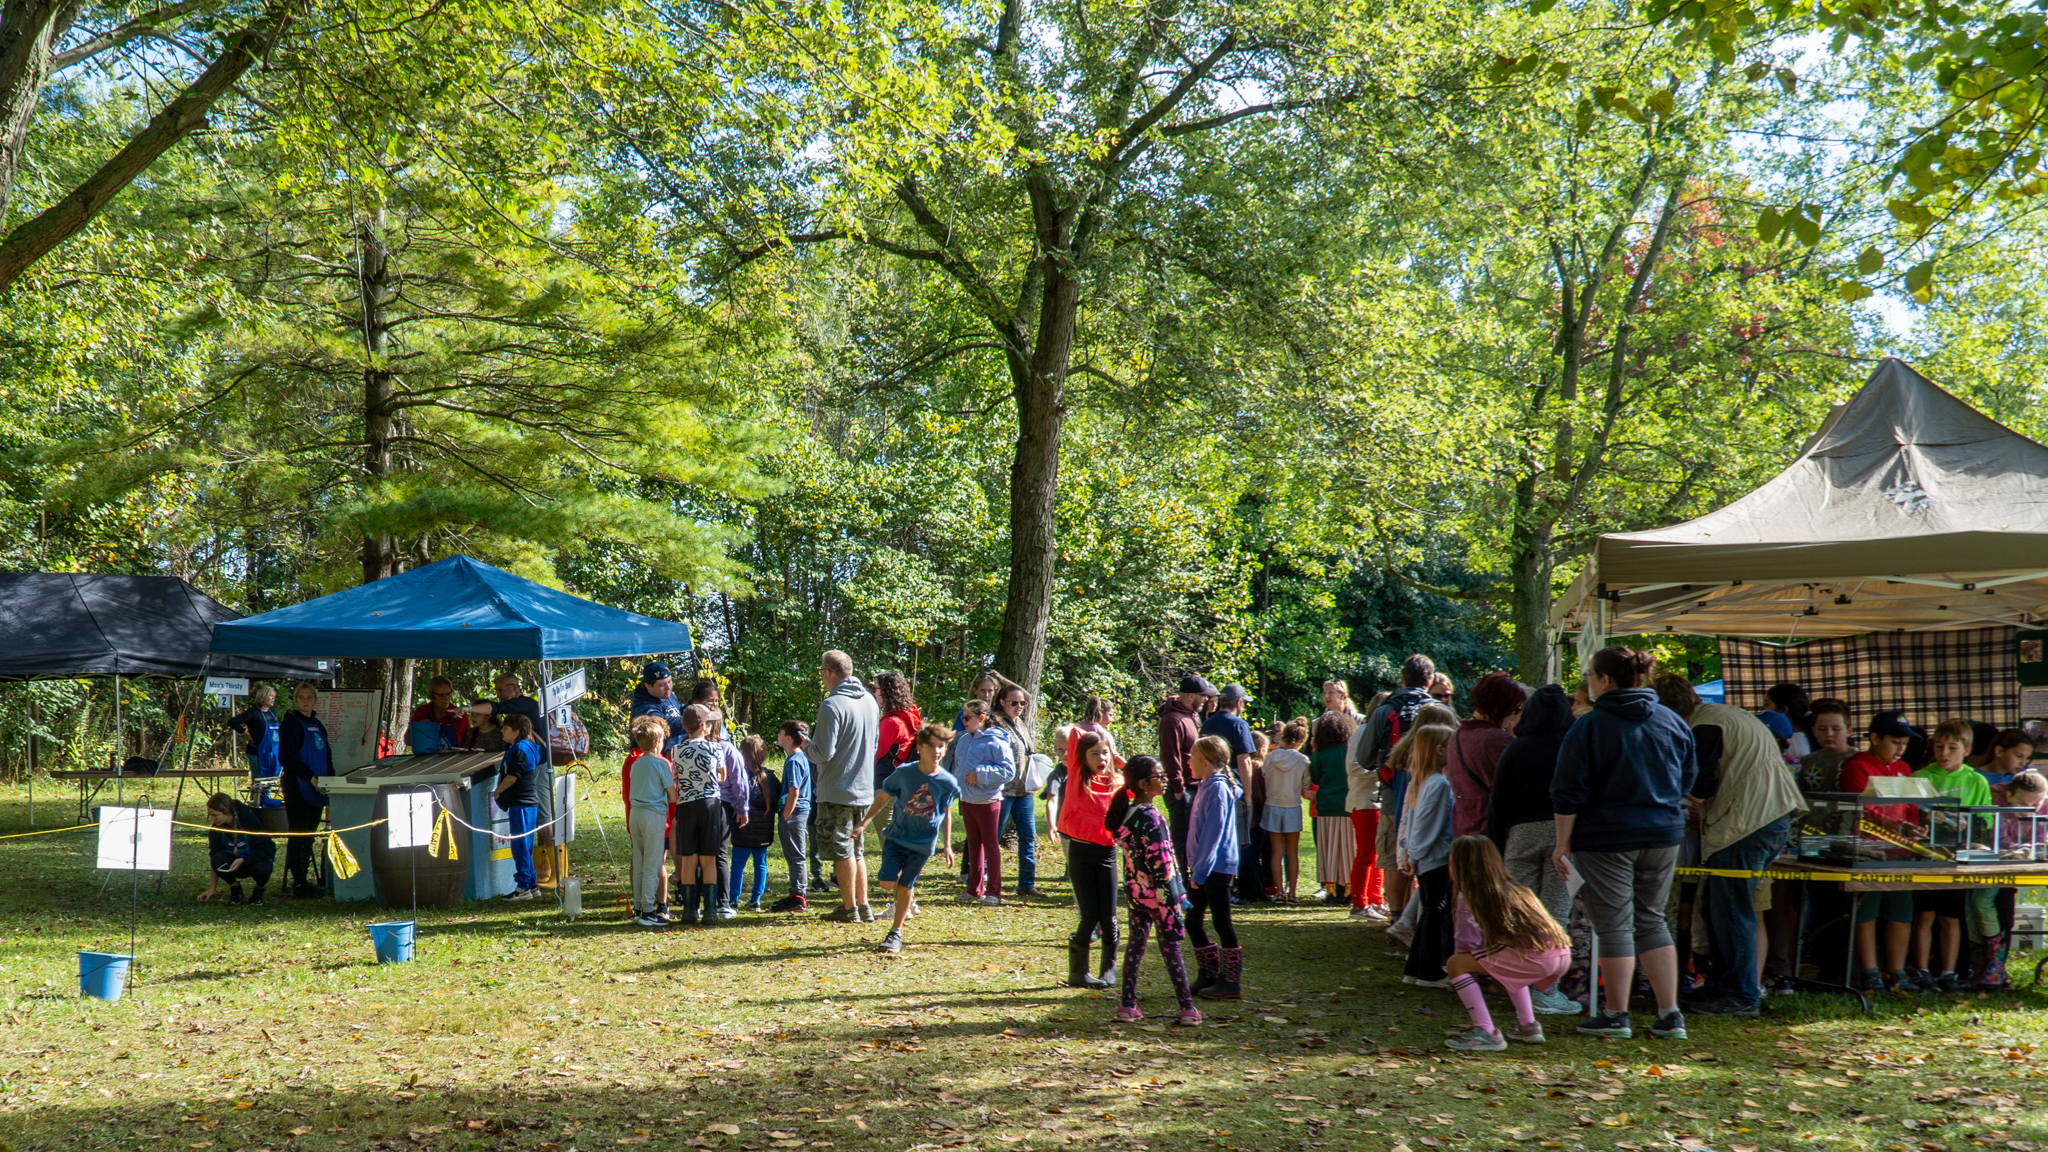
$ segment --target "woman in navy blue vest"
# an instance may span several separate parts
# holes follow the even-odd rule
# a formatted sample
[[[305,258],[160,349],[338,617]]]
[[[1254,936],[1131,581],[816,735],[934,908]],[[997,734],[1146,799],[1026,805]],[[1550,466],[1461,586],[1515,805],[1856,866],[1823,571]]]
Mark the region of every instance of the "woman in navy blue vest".
[[[268,685],[255,688],[250,707],[230,720],[230,725],[247,736],[245,748],[251,772],[252,797],[260,807],[275,808],[283,802],[277,795],[281,764],[279,753],[280,719],[275,710],[276,690]]]
[[[294,710],[284,715],[279,727],[279,757],[285,776],[282,789],[288,829],[295,834],[317,831],[328,797],[313,784],[316,778],[332,775],[329,737],[315,711],[317,692],[311,685],[301,684],[294,693]],[[322,895],[324,891],[308,882],[307,874],[313,853],[313,837],[296,834],[290,838],[285,863],[286,881],[293,897],[312,897]]]

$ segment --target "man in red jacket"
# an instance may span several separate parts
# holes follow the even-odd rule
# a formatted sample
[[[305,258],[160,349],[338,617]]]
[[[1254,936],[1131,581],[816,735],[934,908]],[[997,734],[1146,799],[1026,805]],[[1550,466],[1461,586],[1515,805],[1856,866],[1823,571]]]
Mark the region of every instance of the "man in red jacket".
[[[1186,867],[1186,841],[1193,781],[1190,775],[1189,759],[1194,744],[1200,736],[1202,723],[1201,710],[1208,699],[1216,697],[1218,690],[1201,676],[1190,674],[1180,681],[1178,694],[1167,699],[1158,711],[1159,758],[1166,769],[1168,780],[1166,792],[1170,831],[1177,859],[1184,872]]]

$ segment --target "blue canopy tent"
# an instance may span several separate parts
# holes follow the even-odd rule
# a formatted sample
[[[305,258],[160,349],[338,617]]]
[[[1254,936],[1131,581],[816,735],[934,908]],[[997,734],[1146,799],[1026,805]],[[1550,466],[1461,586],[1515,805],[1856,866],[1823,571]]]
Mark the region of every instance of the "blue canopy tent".
[[[465,556],[456,556],[398,575],[296,605],[214,625],[211,651],[218,654],[384,659],[589,659],[691,650],[688,626],[601,605],[527,580]]]
[[[692,646],[688,626],[609,607],[547,587],[460,555],[388,578],[292,606],[213,626],[211,651],[216,654],[381,659],[537,660],[544,685],[553,682],[549,662],[689,651]],[[543,701],[543,747],[551,746],[552,701]]]

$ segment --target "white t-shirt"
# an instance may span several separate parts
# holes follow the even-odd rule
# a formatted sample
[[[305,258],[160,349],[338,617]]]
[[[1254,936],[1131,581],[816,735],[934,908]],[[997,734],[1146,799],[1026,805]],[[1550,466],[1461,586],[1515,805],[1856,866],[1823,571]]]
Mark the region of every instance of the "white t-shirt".
[[[1301,806],[1302,794],[1311,764],[1309,757],[1295,749],[1278,748],[1270,750],[1261,766],[1265,785],[1265,804],[1277,808],[1293,808]]]

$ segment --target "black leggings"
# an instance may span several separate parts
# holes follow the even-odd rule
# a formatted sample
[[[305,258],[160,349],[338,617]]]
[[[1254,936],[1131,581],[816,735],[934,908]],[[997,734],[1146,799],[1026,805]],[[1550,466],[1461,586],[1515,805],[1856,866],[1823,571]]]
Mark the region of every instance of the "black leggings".
[[[1087,943],[1098,929],[1107,940],[1115,941],[1118,937],[1114,848],[1075,840],[1069,840],[1067,846],[1068,869],[1078,908],[1079,923],[1071,941],[1076,944]]]
[[[1405,970],[1407,976],[1434,981],[1446,978],[1446,964],[1453,951],[1453,921],[1451,891],[1447,865],[1421,873],[1416,878],[1417,898],[1421,903],[1418,919]]]
[[[1212,873],[1202,885],[1192,891],[1190,911],[1186,921],[1186,927],[1190,937],[1198,947],[1206,947],[1210,942],[1202,926],[1205,909],[1213,920],[1218,944],[1225,948],[1238,948],[1238,941],[1231,919],[1230,895],[1235,879],[1235,875]]]
[[[289,830],[296,833],[317,831],[324,808],[307,803],[299,794],[297,780],[287,780],[282,787],[284,806]],[[310,836],[293,836],[289,838],[286,854],[285,871],[287,881],[296,884],[308,884],[307,874],[313,857],[314,838]]]

